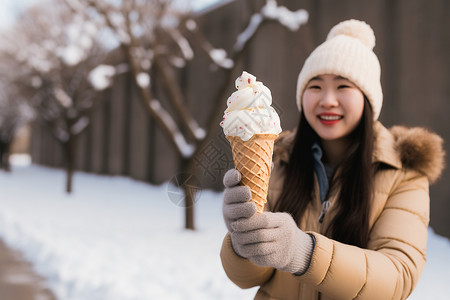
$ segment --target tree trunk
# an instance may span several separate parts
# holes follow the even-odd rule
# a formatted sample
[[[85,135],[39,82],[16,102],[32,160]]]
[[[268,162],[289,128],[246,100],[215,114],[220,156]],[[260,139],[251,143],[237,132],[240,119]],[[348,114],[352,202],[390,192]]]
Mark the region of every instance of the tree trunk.
[[[0,141],[0,169],[2,169],[6,171],[6,172],[10,172],[11,170],[9,161],[10,151],[10,147],[11,143],[10,142]]]
[[[10,162],[9,157],[10,159],[10,154],[11,142],[7,142],[5,145],[5,150],[3,154],[4,165],[4,169],[6,172],[10,172],[11,170]]]
[[[185,229],[195,230],[195,220],[194,215],[195,198],[197,193],[200,188],[199,184],[196,179],[195,173],[195,169],[192,163],[192,158],[190,159],[182,160],[182,171],[183,169],[182,177],[183,175],[182,182],[182,187],[184,195],[185,219]]]
[[[73,183],[73,176],[74,154],[74,143],[75,145],[74,137],[70,136],[72,137],[69,137],[68,141],[63,144],[64,152],[66,160],[66,191],[69,195],[72,191]]]
[[[0,140],[0,169],[4,169],[4,163],[3,159],[4,153],[4,144],[2,140]]]
[[[187,184],[183,185],[183,190],[185,197],[185,229],[194,230],[195,230],[194,210],[195,200],[195,195],[196,191],[191,187]]]

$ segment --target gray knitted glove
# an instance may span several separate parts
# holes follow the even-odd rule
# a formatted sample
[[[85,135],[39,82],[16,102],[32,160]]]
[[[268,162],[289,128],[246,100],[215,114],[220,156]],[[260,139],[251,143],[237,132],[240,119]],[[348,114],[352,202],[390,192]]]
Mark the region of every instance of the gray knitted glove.
[[[233,230],[231,233],[231,238],[235,251],[241,256],[247,258],[256,264],[262,266],[269,266],[280,270],[298,275],[304,273],[309,266],[313,250],[314,245],[312,237],[299,229],[292,217],[286,213],[277,213],[265,212],[262,214],[256,214],[249,218],[241,219],[234,221],[230,225]]]
[[[234,169],[229,169],[224,176],[223,181],[225,188],[223,199],[223,215],[225,223],[227,228],[230,233],[232,232],[232,228],[230,227],[230,223],[237,220],[241,218],[248,218],[255,214],[257,210],[256,204],[248,201],[251,199],[251,191],[249,187],[245,186],[240,186],[238,185],[241,180],[241,174],[238,170]]]

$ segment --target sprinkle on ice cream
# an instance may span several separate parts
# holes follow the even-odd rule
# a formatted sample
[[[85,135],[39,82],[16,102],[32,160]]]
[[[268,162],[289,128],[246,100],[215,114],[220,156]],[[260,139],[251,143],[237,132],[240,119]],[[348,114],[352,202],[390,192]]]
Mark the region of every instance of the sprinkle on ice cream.
[[[279,117],[272,105],[272,99],[271,92],[262,82],[256,81],[256,77],[244,71],[236,80],[235,85],[237,89],[227,100],[227,108],[224,113],[223,119],[220,124],[224,131],[224,134],[228,136],[239,136],[243,141],[247,141],[255,134],[278,134],[282,131]]]

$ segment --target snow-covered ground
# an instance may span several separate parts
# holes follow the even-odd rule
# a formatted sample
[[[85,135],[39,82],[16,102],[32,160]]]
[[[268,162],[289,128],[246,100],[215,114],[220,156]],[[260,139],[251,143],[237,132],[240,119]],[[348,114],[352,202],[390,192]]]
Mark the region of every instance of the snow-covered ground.
[[[10,246],[23,252],[26,258],[32,262],[38,272],[48,279],[50,287],[61,300],[73,300],[184,299],[252,299],[257,289],[241,290],[229,281],[221,266],[219,255],[222,239],[226,231],[221,215],[221,193],[202,191],[196,205],[196,223],[198,230],[193,232],[184,230],[183,209],[172,203],[168,196],[168,185],[154,186],[122,177],[111,177],[77,173],[74,179],[74,193],[68,196],[63,192],[65,179],[63,171],[32,165],[15,163],[12,174],[0,173],[0,237]],[[428,262],[418,286],[410,299],[448,299],[450,288],[447,281],[450,276],[450,241],[433,233],[430,228],[428,246]]]

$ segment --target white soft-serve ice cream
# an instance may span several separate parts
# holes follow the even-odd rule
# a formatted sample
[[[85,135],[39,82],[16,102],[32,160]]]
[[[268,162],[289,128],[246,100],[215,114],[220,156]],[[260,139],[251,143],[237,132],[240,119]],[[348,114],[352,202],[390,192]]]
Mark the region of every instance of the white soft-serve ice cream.
[[[236,80],[236,88],[239,90],[235,92],[227,99],[227,105],[222,122],[219,124],[224,128],[224,133],[231,146],[235,167],[242,175],[241,184],[249,187],[252,195],[251,200],[256,203],[258,213],[262,213],[267,199],[268,186],[271,170],[274,142],[281,131],[280,120],[278,115],[272,106],[272,99],[270,90],[260,82],[258,82],[254,76],[244,71],[240,77]]]
[[[233,93],[227,100],[227,108],[224,113],[223,119],[220,124],[223,128],[225,136],[239,136],[243,141],[247,141],[255,134],[278,134],[282,131],[278,114],[272,106],[272,98],[270,90],[261,82],[256,81],[256,77],[244,71],[241,76],[236,79],[235,85],[238,90]]]

